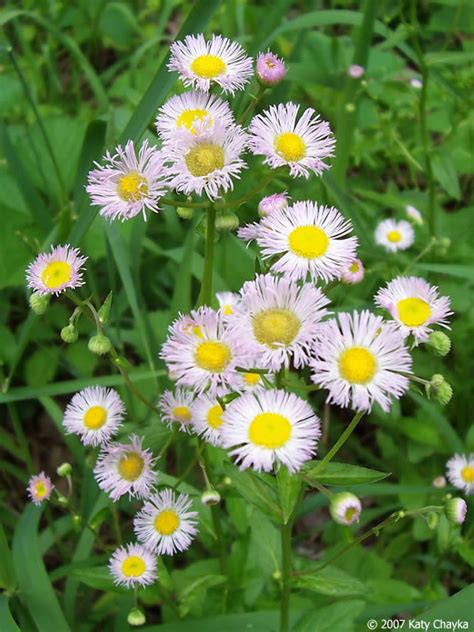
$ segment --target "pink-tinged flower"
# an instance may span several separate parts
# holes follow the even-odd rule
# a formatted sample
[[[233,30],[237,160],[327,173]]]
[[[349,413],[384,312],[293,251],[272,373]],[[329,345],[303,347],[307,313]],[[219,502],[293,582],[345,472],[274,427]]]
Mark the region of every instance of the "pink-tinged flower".
[[[129,588],[137,586],[146,586],[154,584],[157,578],[157,569],[156,556],[145,547],[140,544],[134,543],[130,543],[115,550],[109,562],[109,568],[114,580],[114,584],[123,585]]]
[[[405,208],[406,214],[407,216],[414,224],[421,225],[423,224],[423,220],[422,215],[419,210],[414,207],[415,206],[407,205]]]
[[[379,290],[375,297],[375,304],[389,312],[404,336],[413,335],[416,343],[427,341],[432,330],[431,325],[436,324],[449,329],[447,319],[453,313],[450,309],[450,297],[439,296],[438,288],[427,283],[424,279],[417,277],[407,277],[399,276],[388,283],[386,287]]]
[[[327,122],[321,120],[312,108],[307,108],[297,122],[300,106],[292,103],[271,106],[261,114],[256,115],[252,120],[249,127],[251,136],[249,146],[254,154],[265,156],[264,163],[275,169],[279,167],[288,166],[292,177],[300,176],[309,177],[311,171],[318,175],[330,167],[324,162],[325,158],[332,156],[335,145],[335,139]]]
[[[450,483],[455,487],[464,491],[468,496],[474,491],[474,453],[472,453],[467,456],[465,455],[456,454],[446,463],[447,473],[447,477]]]
[[[246,225],[238,229],[237,234],[238,238],[249,243],[252,241],[256,240],[261,230],[261,226],[260,222],[254,222]]]
[[[193,405],[194,396],[192,392],[182,388],[178,388],[173,392],[167,389],[160,399],[159,404],[162,414],[161,419],[171,428],[172,424],[178,424],[179,429],[183,432],[190,432],[193,426],[194,418],[194,403]]]
[[[226,390],[234,390],[238,388],[235,367],[240,365],[248,358],[244,349],[244,343],[228,326],[228,322],[221,311],[218,312],[208,307],[201,307],[197,310],[192,311],[190,315],[192,322],[190,332],[184,330],[175,323],[170,328],[168,337],[162,348],[160,356],[165,362],[169,370],[176,378],[177,384],[194,390],[199,394],[208,389],[210,395],[214,395]]]
[[[269,215],[274,211],[278,210],[282,210],[288,206],[288,195],[286,191],[282,193],[276,193],[265,197],[260,200],[258,207],[258,213],[260,217],[265,217]]]
[[[139,513],[134,518],[134,531],[138,539],[149,549],[157,555],[173,555],[178,552],[188,549],[197,532],[196,526],[198,513],[190,510],[192,506],[192,502],[186,494],[179,494],[176,498],[174,492],[170,489],[165,489],[149,498]]]
[[[219,292],[215,294],[219,304],[219,308],[223,315],[228,318],[232,317],[240,299],[240,294],[233,292]]]
[[[395,252],[399,250],[407,250],[414,242],[414,231],[410,223],[404,220],[397,221],[392,219],[386,219],[378,224],[375,231],[375,242],[383,247],[389,252]]]
[[[258,80],[263,86],[268,87],[274,86],[283,80],[287,72],[284,62],[269,50],[265,53],[259,53],[256,64],[256,75]]]
[[[409,384],[408,378],[403,374],[411,371],[411,357],[404,343],[404,338],[393,323],[384,323],[383,319],[365,310],[361,312],[339,313],[337,317],[323,323],[319,328],[317,341],[314,347],[316,357],[310,364],[313,370],[312,381],[329,391],[327,401],[343,407],[351,407],[358,411],[370,411],[374,402],[378,403],[385,412],[389,410],[392,397],[399,398],[407,391]]]
[[[57,295],[68,289],[72,289],[83,285],[82,267],[87,259],[87,257],[82,256],[79,250],[67,244],[63,246],[51,247],[51,253],[40,253],[36,258],[28,267],[26,273],[28,287],[36,292],[40,295],[53,294]]]
[[[147,139],[143,142],[137,157],[133,141],[129,140],[124,148],[117,146],[113,155],[107,151],[104,157],[105,165],[95,164],[97,168],[89,172],[87,190],[90,196],[92,204],[100,207],[100,214],[112,220],[119,219],[123,221],[130,219],[141,213],[146,221],[146,210],[157,212],[159,199],[165,194],[165,188],[167,184],[163,162],[161,154],[155,147],[149,145]]]
[[[174,42],[171,46],[171,57],[167,68],[178,72],[181,80],[185,86],[199,89],[208,92],[213,84],[217,84],[224,92],[234,94],[236,90],[242,90],[253,74],[253,65],[252,58],[248,57],[245,51],[239,44],[219,35],[213,35],[211,39],[206,41],[202,33],[197,35],[187,35],[183,41]]]
[[[42,471],[40,474],[32,476],[29,481],[27,489],[29,495],[33,503],[38,506],[44,501],[49,499],[54,488],[50,478]]]
[[[444,488],[446,485],[446,478],[443,476],[438,476],[434,478],[432,482],[433,487],[440,489],[440,488]]]
[[[108,442],[117,431],[125,416],[125,407],[117,391],[98,386],[86,388],[75,394],[65,409],[63,424],[67,434],[73,433],[78,435],[84,445],[96,446]]]
[[[357,238],[348,236],[352,230],[352,225],[336,208],[319,205],[310,201],[302,201],[280,211],[275,211],[260,221],[261,226],[256,239],[261,249],[263,258],[273,260],[278,257],[271,267],[272,272],[281,273],[290,280],[309,279],[314,281],[320,278],[326,282],[340,278],[345,268],[355,257],[358,242]]]
[[[347,266],[342,274],[341,279],[343,283],[350,284],[356,284],[361,282],[364,277],[365,272],[363,264],[361,260],[356,258]]]
[[[257,276],[254,281],[245,283],[241,290],[241,302],[231,325],[236,336],[242,343],[247,352],[251,364],[252,358],[256,359],[260,365],[274,371],[289,366],[291,361],[298,368],[304,366],[309,360],[310,349],[313,345],[320,325],[320,321],[328,312],[326,308],[330,301],[319,289],[309,284],[299,285],[295,282],[268,274]],[[240,362],[240,366],[251,366],[248,361],[245,365]]]
[[[446,516],[449,521],[457,525],[463,524],[465,520],[467,512],[467,504],[465,500],[461,498],[451,498],[446,502],[445,509]]]
[[[410,80],[410,86],[418,90],[422,88],[423,86],[423,85],[422,81],[416,78],[414,78]]]
[[[357,496],[349,492],[341,492],[331,497],[330,508],[330,512],[331,516],[336,523],[343,525],[351,525],[359,521],[362,508],[360,500]]]
[[[215,95],[200,91],[191,91],[178,95],[174,95],[161,107],[156,120],[156,126],[158,134],[165,142],[174,142],[179,135],[196,135],[195,122],[205,120],[209,128],[213,127],[216,120],[227,127],[234,122],[233,115],[227,102]]]
[[[230,449],[230,455],[234,457],[242,470],[251,467],[257,471],[272,471],[274,464],[284,464],[291,473],[298,471],[304,463],[314,455],[320,434],[320,422],[308,402],[293,394],[282,390],[271,389],[267,391],[262,390],[246,393],[226,406],[222,428],[222,442],[224,447]]]
[[[223,409],[216,397],[211,397],[205,393],[197,398],[195,404],[195,415],[193,429],[197,435],[201,436],[206,441],[215,446],[221,446],[221,428],[223,421]]]
[[[164,158],[169,165],[167,172],[170,178],[169,186],[178,192],[187,195],[195,193],[199,196],[205,194],[211,199],[219,198],[222,193],[234,188],[233,178],[239,179],[241,171],[248,166],[240,156],[245,151],[248,140],[248,134],[239,126],[233,124],[227,127],[220,121],[216,120],[211,129],[207,124],[206,119],[194,121],[196,133],[176,138],[174,143],[166,143],[162,149]]]
[[[132,434],[130,444],[113,443],[104,447],[100,454],[94,469],[94,474],[99,487],[108,494],[114,502],[127,493],[132,497],[143,499],[148,497],[156,480],[156,474],[153,470],[156,460],[148,449],[142,449],[142,439]]]
[[[364,74],[365,70],[363,66],[356,64],[354,64],[349,67],[348,72],[349,76],[355,79],[361,78]]]

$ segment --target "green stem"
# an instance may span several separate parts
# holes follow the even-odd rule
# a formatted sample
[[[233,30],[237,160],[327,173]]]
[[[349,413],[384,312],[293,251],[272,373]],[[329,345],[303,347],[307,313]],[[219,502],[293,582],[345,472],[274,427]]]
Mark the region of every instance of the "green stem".
[[[277,170],[273,169],[268,175],[259,185],[249,192],[243,196],[235,200],[232,200],[226,203],[221,203],[215,204],[216,208],[226,208],[230,207],[239,206],[246,202],[265,188],[270,182],[276,178]]]
[[[162,198],[160,202],[164,205],[170,206],[178,208],[180,207],[191,208],[207,208],[212,205],[208,202],[190,202],[182,200],[173,200],[166,198]]]
[[[355,429],[365,413],[364,411],[360,411],[355,414],[350,423],[341,435],[337,441],[322,460],[315,469],[315,472],[318,472],[324,469],[324,468],[332,459],[344,444],[350,436]]]
[[[253,97],[251,99],[245,110],[239,118],[239,124],[243,124],[248,116],[252,113],[262,98],[265,91],[266,87],[259,84],[258,93]]]
[[[287,523],[281,525],[281,543],[282,565],[282,589],[280,607],[280,632],[289,632],[290,597],[290,584],[291,562],[292,555],[291,542],[291,538],[293,522],[291,518]]]
[[[428,243],[413,260],[411,263],[410,262],[402,273],[402,275],[406,275],[409,270],[420,260],[429,252],[430,252],[436,242],[436,238],[432,237]]]
[[[215,232],[215,225],[216,211],[214,206],[210,206],[207,213],[207,227],[206,234],[205,255],[204,268],[200,294],[198,300],[198,305],[210,305],[212,297],[213,267],[214,244]]]

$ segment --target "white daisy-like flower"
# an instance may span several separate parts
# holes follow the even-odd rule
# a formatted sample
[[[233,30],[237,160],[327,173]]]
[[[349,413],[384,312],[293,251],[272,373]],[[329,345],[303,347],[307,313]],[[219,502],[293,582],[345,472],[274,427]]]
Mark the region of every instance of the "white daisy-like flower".
[[[238,238],[249,243],[252,241],[256,240],[260,233],[261,227],[261,222],[254,222],[246,225],[238,229],[237,234]]]
[[[418,209],[411,205],[407,205],[405,208],[406,214],[408,218],[412,220],[415,224],[419,225],[423,225],[423,220],[422,215]]]
[[[28,267],[26,271],[26,275],[28,287],[41,296],[48,294],[54,294],[58,295],[68,289],[73,289],[83,285],[83,274],[81,269],[88,257],[82,256],[79,250],[67,244],[63,246],[51,247],[51,253],[40,253],[36,258]]]
[[[392,397],[400,398],[409,386],[408,378],[400,373],[409,373],[411,369],[411,357],[404,343],[404,338],[393,323],[384,323],[382,318],[365,310],[361,312],[339,313],[337,318],[324,322],[319,330],[318,340],[314,348],[316,358],[310,363],[313,370],[312,381],[329,391],[327,401],[343,407],[351,407],[358,411],[370,411],[374,402],[378,403],[385,412],[389,410]]]
[[[397,221],[392,219],[386,219],[378,224],[375,231],[375,242],[383,247],[389,252],[394,252],[408,249],[414,242],[414,230],[410,223],[404,220]]]
[[[115,550],[109,562],[109,568],[114,580],[114,584],[123,585],[129,588],[134,587],[139,585],[143,587],[154,584],[157,578],[157,567],[156,556],[145,547],[140,544],[134,543],[130,543]]]
[[[171,326],[168,337],[162,348],[160,356],[165,362],[169,371],[175,375],[177,384],[192,389],[200,394],[208,388],[210,394],[216,394],[226,390],[233,390],[238,387],[235,368],[247,359],[242,340],[231,330],[227,327],[227,320],[221,312],[217,312],[209,307],[201,307],[197,310],[192,311],[190,315],[193,323],[192,327],[199,334],[190,333],[181,330],[174,325]]]
[[[234,122],[233,115],[227,102],[217,96],[200,91],[191,91],[171,97],[161,108],[156,120],[156,126],[158,134],[163,140],[173,142],[178,134],[195,135],[197,131],[194,126],[196,120],[201,121],[205,120],[208,127],[212,128],[216,119],[226,127]]]
[[[341,279],[343,283],[350,284],[356,284],[361,282],[364,277],[365,272],[363,264],[360,259],[355,258],[345,269],[342,274]]]
[[[224,447],[231,449],[229,454],[235,457],[241,469],[251,467],[257,471],[271,471],[275,463],[280,463],[286,466],[291,473],[298,471],[305,461],[309,460],[316,452],[317,441],[320,435],[320,422],[308,403],[294,394],[281,390],[271,390],[246,393],[226,406],[221,434]]]
[[[333,207],[319,206],[310,200],[295,203],[286,209],[275,211],[260,221],[261,227],[257,237],[257,244],[261,247],[263,259],[271,259],[277,256],[281,257],[272,265],[272,272],[282,273],[288,278],[294,280],[305,279],[309,276],[314,282],[320,277],[326,282],[339,278],[345,269],[355,257],[358,242],[356,237],[347,237],[352,229],[351,223],[342,216],[340,212]]]
[[[130,497],[136,497],[142,499],[149,497],[156,480],[156,474],[153,469],[156,461],[149,449],[142,449],[142,439],[132,434],[130,444],[113,443],[104,447],[99,456],[94,471],[95,478],[100,488],[110,495],[111,499],[115,502],[122,496],[128,493]]]
[[[96,446],[108,442],[120,426],[125,416],[125,407],[116,390],[96,386],[86,388],[75,394],[65,409],[63,423],[67,434],[73,433],[79,436],[84,445]]]
[[[223,315],[227,317],[231,317],[234,313],[240,299],[240,295],[238,293],[230,292],[220,292],[216,293],[216,297],[219,304],[220,311],[222,311]]]
[[[333,155],[335,140],[328,122],[320,120],[319,115],[314,116],[315,112],[312,108],[306,109],[298,121],[299,104],[287,103],[272,106],[261,114],[256,115],[252,120],[249,127],[251,136],[249,144],[253,154],[265,156],[264,162],[272,168],[289,166],[291,176],[295,177],[300,176],[308,177],[311,171],[320,176],[329,166],[323,160]]]
[[[472,453],[467,456],[458,454],[456,454],[446,463],[447,473],[447,477],[450,483],[455,487],[464,491],[469,496],[474,490],[474,453]]]
[[[341,492],[331,497],[330,508],[329,508],[331,516],[336,523],[344,525],[351,525],[359,521],[362,508],[360,500],[357,496],[349,492]]]
[[[194,397],[193,393],[183,388],[178,388],[173,392],[169,390],[165,391],[160,399],[159,404],[162,414],[162,421],[167,422],[169,427],[174,423],[178,424],[181,431],[186,432],[191,431],[194,420]]]
[[[287,207],[289,198],[287,192],[286,192],[271,194],[273,195],[266,196],[261,199],[258,205],[258,213],[260,217],[265,217],[269,215],[276,210],[281,210]]]
[[[199,89],[208,92],[213,84],[217,84],[224,92],[234,94],[236,90],[242,90],[253,74],[253,61],[239,44],[219,35],[213,35],[211,39],[206,41],[202,33],[197,35],[187,35],[183,41],[174,42],[171,46],[171,57],[167,68],[178,72],[181,80],[185,86]]]
[[[177,498],[171,489],[166,489],[150,497],[136,516],[134,520],[134,530],[138,540],[142,542],[157,555],[173,555],[188,548],[197,532],[196,525],[197,512],[191,511],[192,503],[186,494],[179,494]]]
[[[399,327],[404,336],[413,335],[416,344],[427,340],[432,330],[431,325],[436,324],[448,328],[447,318],[453,313],[450,309],[450,297],[439,296],[438,288],[427,283],[423,278],[399,276],[388,283],[386,287],[379,290],[375,297],[375,304],[387,310]]]
[[[297,368],[304,366],[308,361],[310,352],[320,325],[319,321],[328,313],[326,307],[330,301],[319,289],[309,284],[300,285],[286,278],[279,278],[269,274],[258,275],[254,281],[246,282],[241,290],[241,302],[231,325],[237,337],[245,346],[250,358],[257,358],[260,366],[276,371],[282,367],[288,367],[291,360]]]
[[[54,488],[50,478],[42,471],[40,474],[32,476],[29,480],[27,490],[30,497],[33,503],[38,506],[43,502],[49,499]]]
[[[240,387],[242,391],[253,391],[266,388],[265,380],[266,381],[273,385],[275,380],[274,374],[267,372],[263,374],[253,372],[250,370],[247,372],[239,371],[239,375]],[[264,368],[261,363],[255,362],[255,364],[260,364],[260,366],[254,366],[250,369],[262,369]]]
[[[211,397],[204,393],[196,399],[195,406],[195,414],[193,427],[194,431],[212,445],[217,446],[221,446],[221,428],[223,421],[223,414],[224,410],[216,397]]]
[[[196,134],[176,138],[174,143],[166,143],[162,150],[165,159],[170,165],[167,171],[170,177],[169,187],[179,192],[188,195],[195,193],[200,196],[204,193],[211,199],[219,197],[221,193],[233,189],[233,178],[240,179],[240,172],[247,166],[240,156],[247,146],[248,136],[242,127],[234,124],[227,126],[217,119],[212,128],[208,128],[205,120],[195,120],[194,126]]]
[[[119,219],[123,221],[130,219],[141,213],[146,221],[146,209],[157,213],[159,199],[165,195],[166,178],[165,169],[161,152],[154,147],[149,145],[147,139],[143,142],[137,157],[134,143],[130,139],[124,147],[117,146],[114,154],[106,152],[104,159],[105,165],[95,164],[97,168],[89,172],[87,190],[90,196],[92,204],[100,207],[100,214],[112,220]]]

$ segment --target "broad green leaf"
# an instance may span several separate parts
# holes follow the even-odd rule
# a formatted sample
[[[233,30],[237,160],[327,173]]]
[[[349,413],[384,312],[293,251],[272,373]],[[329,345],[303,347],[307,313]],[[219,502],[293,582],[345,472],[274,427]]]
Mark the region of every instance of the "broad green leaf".
[[[433,263],[419,263],[415,265],[418,270],[436,273],[474,281],[474,266],[472,265]]]
[[[279,506],[278,499],[275,489],[268,484],[264,479],[254,472],[249,470],[241,471],[234,466],[227,464],[224,467],[227,475],[231,478],[232,484],[243,498],[278,522],[282,521],[282,514]]]
[[[386,473],[359,466],[340,463],[330,461],[320,470],[320,461],[315,460],[305,464],[302,473],[304,480],[311,484],[312,479],[319,484],[336,485],[351,485],[375,482],[387,477],[391,474]]]
[[[9,607],[9,597],[5,594],[0,594],[0,618],[1,628],[2,632],[22,632],[14,620],[11,614]]]
[[[185,313],[190,312],[192,305],[192,287],[191,285],[196,233],[194,223],[190,225],[183,249],[182,259],[177,272],[174,282],[174,289],[170,307],[170,316],[173,318],[177,316],[178,312]]]
[[[325,607],[319,608],[303,616],[301,620],[297,623],[297,632],[353,632],[355,620],[364,608],[364,601],[360,600],[342,600]]]
[[[464,629],[472,630],[474,626],[474,611],[472,605],[474,601],[474,584],[472,584],[445,600],[440,601],[435,605],[415,618],[415,621],[433,622],[438,619],[443,621],[445,625],[450,621],[453,630],[455,622],[463,622]]]
[[[2,523],[0,523],[0,587],[11,593],[14,591],[16,585],[15,574],[13,566],[12,555],[10,549]]]
[[[190,632],[198,630],[204,632],[274,632],[278,627],[280,618],[280,614],[279,610],[264,610],[258,612],[242,613],[223,615],[210,618],[201,618],[188,621],[169,623],[153,626],[147,626],[142,628],[143,632]],[[293,626],[305,611],[297,608],[291,608],[290,615],[290,622]]]
[[[297,588],[308,590],[322,594],[335,597],[350,596],[366,596],[367,588],[362,582],[341,570],[335,567],[326,567],[319,571],[295,576],[292,580],[292,585]]]
[[[432,159],[432,167],[434,176],[443,189],[454,199],[459,200],[461,196],[461,194],[458,177],[452,161],[448,155],[442,154],[435,154]]]
[[[110,591],[122,593],[126,593],[126,589],[120,587],[114,584],[110,571],[107,566],[92,566],[88,568],[75,568],[70,572],[69,576],[74,578],[88,586],[103,591]]]

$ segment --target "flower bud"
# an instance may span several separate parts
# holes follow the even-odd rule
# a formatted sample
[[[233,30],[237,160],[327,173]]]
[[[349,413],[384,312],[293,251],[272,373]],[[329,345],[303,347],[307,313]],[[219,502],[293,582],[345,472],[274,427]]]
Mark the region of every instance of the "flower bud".
[[[432,483],[433,487],[440,489],[445,487],[446,485],[446,480],[444,476],[439,476],[434,479],[433,479]]]
[[[59,504],[65,507],[67,506],[69,502],[68,498],[61,494],[59,494],[57,499]]]
[[[88,349],[93,353],[99,355],[104,355],[110,352],[111,348],[111,342],[107,337],[102,334],[97,334],[89,339],[88,345]]]
[[[445,256],[447,253],[451,245],[451,241],[449,238],[443,237],[445,238],[441,238],[436,242],[435,247],[435,249],[438,255]]]
[[[72,521],[73,529],[77,532],[79,532],[82,524],[82,520],[80,515],[76,514],[75,513],[72,517]]]
[[[225,487],[231,487],[232,485],[232,480],[229,476],[225,476],[222,482]]]
[[[446,356],[449,352],[451,348],[451,341],[449,337],[444,332],[440,331],[435,331],[430,334],[428,339],[426,345],[430,351],[434,354],[442,357]]]
[[[269,215],[276,210],[282,210],[288,206],[288,197],[286,191],[282,193],[278,193],[263,197],[260,201],[258,205],[258,213],[260,217],[265,217]]]
[[[176,207],[176,212],[179,217],[186,220],[190,220],[194,217],[195,211],[193,208],[185,207],[178,207],[177,209]]]
[[[408,204],[405,208],[406,214],[407,216],[414,224],[421,225],[424,223],[420,211],[413,206],[409,205]]]
[[[365,272],[363,264],[360,259],[354,259],[350,265],[346,267],[341,276],[341,282],[348,284],[356,284],[362,281],[364,277]]]
[[[138,608],[134,607],[129,613],[127,619],[128,624],[136,627],[144,625],[146,621],[146,618],[144,612]]]
[[[50,301],[50,295],[42,295],[36,292],[30,295],[29,300],[29,304],[32,311],[37,315],[43,315],[46,311],[49,305]]]
[[[77,330],[71,322],[70,324],[62,328],[60,334],[61,339],[66,343],[71,344],[75,342],[78,338],[78,334]]]
[[[438,524],[439,520],[439,516],[436,512],[432,511],[433,512],[429,512],[426,516],[426,522],[428,527],[432,530],[436,528]]]
[[[280,570],[276,570],[272,573],[272,577],[275,582],[280,582],[282,578],[282,573]]]
[[[260,84],[265,87],[271,87],[276,85],[283,80],[286,74],[287,70],[283,61],[269,50],[265,53],[259,53],[256,64],[256,75]]]
[[[439,374],[434,374],[431,379],[430,383],[428,387],[429,396],[435,401],[439,403],[444,406],[444,405],[448,404],[451,399],[453,394],[453,390],[451,386],[445,379],[443,375]]]
[[[239,225],[239,218],[235,213],[231,212],[225,212],[217,215],[215,225],[217,230],[221,232],[229,232],[237,229]]]
[[[355,112],[355,110],[356,108],[354,103],[350,102],[348,102],[347,104],[346,102],[345,108],[347,112],[351,113]]]
[[[214,489],[208,489],[201,495],[201,501],[204,505],[208,506],[217,505],[221,501],[221,497],[218,491]]]
[[[350,525],[358,521],[359,519],[362,507],[359,498],[350,492],[342,492],[333,496],[331,499],[329,510],[334,521],[339,524],[346,525]]]
[[[463,523],[465,519],[467,511],[467,505],[464,499],[456,497],[448,500],[445,505],[445,512],[446,516],[450,522],[454,523],[459,525]]]
[[[108,320],[110,313],[111,306],[112,302],[112,291],[110,291],[101,307],[98,312],[98,317],[101,324],[104,325]]]
[[[356,64],[354,64],[349,67],[348,71],[348,75],[353,78],[357,79],[362,77],[364,75],[365,71],[364,67],[360,65]]]
[[[56,471],[59,476],[64,477],[71,475],[72,471],[72,467],[70,463],[66,462],[65,462],[58,467]]]

